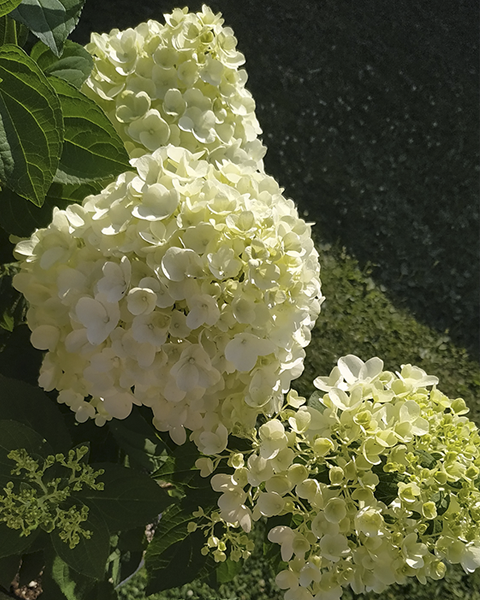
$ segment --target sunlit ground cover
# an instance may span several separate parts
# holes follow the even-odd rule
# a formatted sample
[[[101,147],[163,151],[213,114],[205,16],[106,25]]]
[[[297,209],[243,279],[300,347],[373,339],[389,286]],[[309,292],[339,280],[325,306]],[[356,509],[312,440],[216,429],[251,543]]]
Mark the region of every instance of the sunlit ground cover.
[[[305,372],[294,384],[300,393],[307,395],[313,392],[312,379],[319,374],[327,374],[340,356],[350,352],[367,359],[375,355],[383,357],[387,369],[396,370],[405,362],[419,365],[429,373],[435,373],[440,379],[439,388],[452,398],[462,396],[471,409],[470,415],[478,424],[480,420],[480,406],[478,401],[480,388],[480,367],[465,350],[454,345],[446,334],[441,334],[418,322],[402,308],[398,310],[372,278],[369,267],[360,270],[358,261],[350,256],[339,246],[323,245],[318,241],[317,246],[321,258],[323,290],[327,299],[322,308],[322,314],[314,331],[312,341],[308,349]],[[259,534],[256,552],[246,563],[242,573],[231,582],[215,590],[202,581],[196,581],[181,588],[150,596],[151,600],[228,600],[274,600],[283,598],[283,594],[274,583],[275,575],[262,551],[262,541]],[[466,575],[460,567],[448,568],[446,579],[423,585],[412,579],[406,586],[393,586],[379,595],[373,593],[357,596],[347,590],[344,595],[345,599],[361,598],[382,600],[447,598],[480,599],[478,574]],[[145,571],[141,571],[119,590],[121,600],[144,599]]]

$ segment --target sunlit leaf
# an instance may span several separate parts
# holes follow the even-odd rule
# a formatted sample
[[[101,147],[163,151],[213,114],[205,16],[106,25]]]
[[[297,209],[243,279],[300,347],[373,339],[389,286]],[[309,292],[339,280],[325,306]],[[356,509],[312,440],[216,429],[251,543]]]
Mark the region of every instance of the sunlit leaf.
[[[60,102],[55,91],[43,73],[33,60],[21,49],[13,45],[0,46],[0,181],[6,186],[38,206],[43,204],[45,195],[52,182],[59,160],[63,139],[63,122]]]

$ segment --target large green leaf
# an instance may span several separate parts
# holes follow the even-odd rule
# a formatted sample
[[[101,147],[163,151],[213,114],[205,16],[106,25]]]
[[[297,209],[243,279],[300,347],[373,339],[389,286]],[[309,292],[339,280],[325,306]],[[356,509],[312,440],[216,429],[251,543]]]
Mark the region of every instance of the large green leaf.
[[[30,582],[38,577],[43,569],[44,563],[44,554],[42,550],[39,550],[27,553],[22,556],[22,561],[19,573],[19,586],[27,586]]]
[[[129,162],[129,158],[122,142],[111,123],[96,103],[64,80],[51,76],[49,80],[60,98],[65,124],[65,139],[61,158],[54,181],[64,184],[78,184],[116,176],[123,172],[132,168]]]
[[[156,431],[151,423],[147,421],[141,413],[141,409],[135,407],[132,412],[126,420],[122,421],[115,419],[108,423],[108,428],[121,448],[125,451],[129,458],[131,466],[135,465],[149,470],[150,472],[161,467],[167,459],[166,446],[162,439],[158,436]]]
[[[205,478],[201,476],[200,471],[194,464],[200,455],[196,446],[193,442],[187,441],[186,443],[173,449],[164,464],[151,475],[156,479],[172,483],[176,489],[183,492],[185,496],[182,500],[182,506],[187,510],[194,511],[200,506],[206,510],[216,505],[218,498],[218,493],[213,490],[210,484],[210,478]]]
[[[54,207],[64,209],[72,203],[80,202],[89,195],[98,193],[102,189],[102,185],[96,182],[85,184],[64,185],[57,183],[53,183],[47,193],[44,204],[40,207],[34,205],[14,192],[6,188],[0,192],[0,226],[9,233],[22,237],[29,237],[37,229],[46,227],[50,224]]]
[[[243,561],[239,561],[235,562],[230,559],[228,559],[217,566],[216,573],[216,580],[218,584],[227,583],[231,581],[240,573],[244,566]]]
[[[0,46],[0,182],[38,206],[42,205],[47,191],[51,184],[58,165],[63,139],[63,122],[60,102],[54,89],[36,63],[21,49],[13,45]]]
[[[193,533],[188,533],[187,527],[192,516],[176,505],[168,509],[163,515],[152,541],[147,548],[145,559],[148,581],[145,593],[148,595],[160,591],[183,585],[197,578],[205,576],[215,568],[215,564],[210,556],[205,557],[201,553],[201,549],[205,543],[205,537],[201,529]]]
[[[91,538],[87,539],[81,535],[79,543],[71,550],[69,545],[60,539],[59,535],[54,531],[50,536],[55,550],[59,557],[73,569],[78,573],[95,580],[100,580],[104,578],[106,564],[110,551],[110,536],[108,528],[102,516],[90,505],[89,510],[88,519],[82,523],[82,528],[92,532]],[[71,496],[71,500],[77,507],[80,511],[82,504],[78,497]]]
[[[7,334],[1,336],[0,340],[1,344],[0,349],[0,373],[7,377],[12,377],[30,384],[36,386],[38,381],[38,376],[44,353],[34,348],[30,342],[30,337],[31,333],[27,325],[21,324],[10,333],[0,328],[0,334]]]
[[[7,44],[13,44],[23,48],[28,40],[29,32],[28,28],[12,19],[9,15],[0,16],[0,46]]]
[[[42,42],[38,42],[33,48],[31,52],[31,58],[35,60],[42,70],[49,75],[54,75],[67,81],[78,89],[82,86],[83,82],[88,78],[93,66],[93,59],[89,52],[82,46],[70,40],[66,40],[64,49],[60,59]]]
[[[30,545],[32,545],[39,532],[38,530],[33,532],[28,536],[20,536],[20,530],[8,528],[5,523],[0,522],[0,559],[9,556],[22,554]]]
[[[33,430],[40,436],[49,442],[55,452],[66,452],[72,447],[72,442],[57,404],[50,399],[38,388],[17,380],[5,377],[0,374],[0,414],[3,419],[8,419],[20,422]],[[17,448],[22,446],[17,444]]]
[[[84,490],[78,496],[90,506],[94,506],[102,516],[108,526],[111,533],[127,530],[142,525],[146,525],[159,516],[173,501],[165,489],[160,487],[158,483],[145,474],[113,463],[92,464],[93,469],[103,468],[106,472],[98,479],[104,483],[104,490]]]
[[[9,589],[11,583],[14,579],[18,572],[20,563],[21,557],[17,555],[11,555],[6,557],[0,558],[0,586],[2,586],[6,589]]]
[[[45,595],[50,600],[118,600],[112,584],[105,581],[99,582],[78,573],[74,570],[64,561],[59,556],[52,553],[48,558],[47,563],[42,578],[42,585]]]
[[[62,53],[64,42],[76,26],[78,22],[85,0],[23,0],[21,4],[11,13],[12,18],[25,25],[45,44],[59,57]]]
[[[6,15],[16,8],[22,1],[23,0],[0,0],[0,16],[2,16]]]

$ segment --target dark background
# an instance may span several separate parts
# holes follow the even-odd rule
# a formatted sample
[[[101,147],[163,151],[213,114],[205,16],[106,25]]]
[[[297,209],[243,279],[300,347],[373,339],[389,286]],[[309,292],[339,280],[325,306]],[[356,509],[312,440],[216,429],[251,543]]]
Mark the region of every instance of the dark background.
[[[222,11],[226,25],[232,27],[247,61],[248,87],[257,103],[257,114],[268,150],[265,160],[266,171],[278,179],[288,196],[295,199],[302,214],[317,223],[317,236],[324,243],[339,242],[363,264],[374,264],[373,276],[397,305],[405,307],[419,320],[449,335],[454,343],[468,348],[473,357],[479,358],[479,250],[478,5],[472,0],[358,0],[354,2],[342,0],[295,1],[219,0],[208,3],[214,11]],[[125,29],[152,18],[163,22],[163,14],[184,3],[171,0],[87,0],[79,25],[71,38],[86,44],[91,31],[104,32],[114,27]],[[190,10],[200,10],[202,2],[189,2]]]

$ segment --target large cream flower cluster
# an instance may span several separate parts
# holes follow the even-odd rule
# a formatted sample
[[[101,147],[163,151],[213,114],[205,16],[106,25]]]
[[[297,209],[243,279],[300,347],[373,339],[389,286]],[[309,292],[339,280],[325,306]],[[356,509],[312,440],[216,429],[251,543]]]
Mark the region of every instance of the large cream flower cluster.
[[[33,346],[47,351],[38,381],[45,390],[59,389],[58,401],[70,405],[80,423],[90,418],[100,425],[112,418],[126,419],[134,404],[150,406],[156,428],[169,432],[175,443],[184,443],[188,429],[202,452],[212,455],[225,449],[229,431],[243,432],[254,427],[258,413],[271,414],[278,409],[291,380],[303,371],[304,350],[321,305],[318,256],[310,236],[310,226],[299,217],[292,201],[285,198],[274,179],[245,165],[241,166],[226,161],[218,168],[186,150],[170,145],[132,161],[137,170],[123,174],[98,195],[87,197],[82,204],[55,211],[50,227],[36,231],[29,240],[19,242],[14,252],[21,261],[21,271],[14,279],[14,287],[23,292],[30,305],[27,317]]]
[[[227,539],[208,544],[217,560],[223,558],[221,550],[232,544],[230,530],[235,525],[249,533],[253,519],[276,517],[277,524],[268,532],[268,540],[281,546],[281,557],[288,566],[277,575],[277,585],[286,591],[285,600],[339,600],[345,587],[350,586],[356,594],[373,590],[379,593],[392,583],[404,583],[408,577],[416,577],[424,584],[428,578],[441,579],[446,571],[444,562],[459,563],[470,573],[480,566],[480,494],[477,483],[480,472],[480,438],[477,428],[465,415],[468,411],[462,399],[450,400],[436,388],[437,378],[429,376],[419,368],[405,365],[397,375],[383,371],[383,362],[376,357],[364,363],[352,354],[341,358],[329,377],[316,379],[315,385],[326,393],[309,406],[292,391],[287,397],[288,405],[260,427],[248,453],[231,452],[228,461],[232,472],[212,475],[212,486],[219,494],[219,517],[228,524]],[[206,474],[218,465],[204,457],[198,464]],[[283,525],[277,522],[283,515]]]
[[[225,28],[220,14],[216,15],[204,5],[201,12],[189,13],[187,8],[174,10],[172,14],[165,15],[166,25],[151,20],[126,31],[113,30],[108,34],[92,34],[91,41],[86,47],[94,58],[94,68],[83,90],[103,108],[124,141],[131,156],[136,157],[170,143],[197,152],[204,152],[204,158],[212,162],[226,158],[237,163],[247,163],[262,169],[262,159],[266,150],[257,137],[261,130],[255,115],[255,104],[251,94],[244,88],[247,78],[246,71],[238,68],[245,62],[244,56],[236,50],[236,39],[231,28]]]

